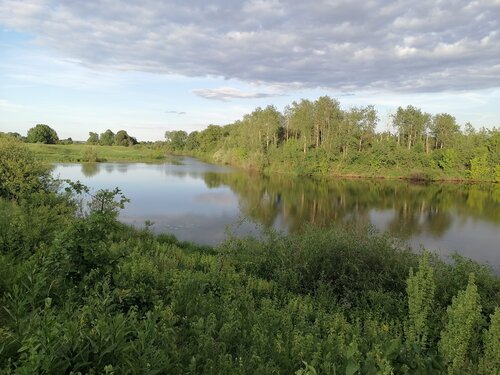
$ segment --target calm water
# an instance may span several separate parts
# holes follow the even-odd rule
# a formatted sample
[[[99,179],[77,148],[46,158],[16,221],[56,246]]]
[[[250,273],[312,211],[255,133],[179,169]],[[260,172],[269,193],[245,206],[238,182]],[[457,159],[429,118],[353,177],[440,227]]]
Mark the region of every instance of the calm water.
[[[399,181],[369,180],[335,180],[318,182],[310,179],[281,176],[266,177],[234,169],[206,164],[191,158],[178,158],[174,163],[156,164],[133,163],[57,164],[53,175],[80,181],[95,189],[119,187],[131,201],[119,216],[123,222],[143,227],[146,220],[153,220],[155,232],[171,232],[181,239],[202,243],[215,244],[223,240],[229,232],[239,234],[258,233],[261,226],[292,232],[299,230],[305,222],[323,226],[338,222],[352,222],[372,225],[381,231],[388,231],[406,240],[415,248],[423,246],[446,256],[454,251],[482,262],[488,262],[497,268],[500,264],[500,185],[429,184],[425,185]]]

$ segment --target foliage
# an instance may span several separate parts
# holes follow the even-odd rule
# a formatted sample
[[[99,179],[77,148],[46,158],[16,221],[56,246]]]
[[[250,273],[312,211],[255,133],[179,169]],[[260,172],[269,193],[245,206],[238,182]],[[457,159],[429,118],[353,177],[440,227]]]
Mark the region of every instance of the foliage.
[[[215,248],[180,242],[170,235],[154,235],[147,227],[141,231],[117,222],[118,211],[128,201],[119,190],[93,192],[79,182],[74,182],[58,194],[46,189],[32,190],[20,200],[0,198],[0,361],[0,373],[52,373],[211,374],[335,374],[392,374],[454,373],[461,371],[491,373],[497,365],[500,291],[500,279],[489,268],[461,258],[450,264],[442,262],[436,256],[415,254],[389,237],[375,233],[369,228],[342,227],[306,228],[299,234],[286,236],[272,232],[261,238],[232,238]],[[425,347],[420,349],[404,341],[410,325],[417,340],[426,336]],[[467,285],[467,275],[472,272],[476,275]],[[488,326],[481,344],[479,335]],[[479,299],[485,307],[481,315]],[[21,150],[16,142],[13,149]]]
[[[132,146],[138,143],[136,139],[136,138],[129,136],[128,133],[124,130],[119,130],[114,137],[114,143],[112,144],[119,146],[124,146],[129,147],[127,146]]]
[[[70,138],[60,140],[59,143],[65,145],[69,145],[73,144],[73,141],[71,137],[68,137]]]
[[[419,262],[419,270],[414,274],[413,269],[410,269],[410,275],[407,281],[408,307],[409,323],[406,334],[409,344],[419,344],[422,348],[426,346],[427,342],[429,326],[428,321],[433,305],[435,285],[433,270],[429,263],[429,253],[424,253]]]
[[[487,155],[488,154],[484,153],[480,155],[473,158],[470,162],[470,174],[473,179],[478,180],[489,179],[491,176],[489,164],[487,159]]]
[[[437,165],[442,169],[446,171],[452,170],[455,169],[457,160],[457,153],[455,149],[445,149],[444,151],[440,152],[441,150],[435,152],[435,156],[437,159]]]
[[[83,162],[89,162],[94,163],[98,161],[99,161],[96,149],[92,147],[88,148],[83,149],[83,153],[80,161]]]
[[[27,151],[23,144],[16,140],[7,138],[0,138],[0,196],[8,199],[12,198],[19,199],[37,191],[48,189],[51,181],[49,167],[35,159],[33,153]]]
[[[496,375],[500,369],[500,308],[496,308],[495,313],[489,317],[491,322],[489,330],[486,331],[484,335],[484,356],[480,362],[480,373],[485,374]]]
[[[110,146],[114,144],[115,138],[115,134],[109,129],[108,128],[105,132],[100,134],[99,139],[99,144],[105,146]]]
[[[452,303],[447,310],[447,315],[448,321],[444,331],[442,333],[440,344],[440,350],[444,358],[448,365],[448,374],[459,374],[471,371],[473,356],[473,351],[476,350],[475,332],[480,324],[481,314],[480,298],[474,280],[474,274],[470,274],[469,281],[466,290],[459,292],[458,296],[454,298]]]
[[[9,133],[0,132],[0,138],[12,138],[19,141],[24,142],[26,141],[26,137],[24,137],[20,134],[16,132],[7,132]]]
[[[376,132],[379,117],[373,106],[355,107],[343,110],[338,101],[327,96],[323,96],[314,101],[304,100],[292,103],[281,113],[273,106],[259,107],[236,122],[223,126],[209,125],[205,130],[188,133],[181,130],[165,132],[168,152],[185,153],[220,163],[226,163],[267,172],[284,172],[302,175],[352,175],[387,176],[426,179],[471,179],[495,181],[495,176],[491,173],[500,162],[500,132],[497,128],[487,131],[483,129],[477,131],[468,123],[462,131],[451,114],[441,113],[432,116],[413,106],[399,107],[391,117],[392,131]]]
[[[99,135],[97,133],[93,132],[89,132],[89,137],[86,142],[87,144],[91,145],[95,145],[99,144]]]
[[[59,139],[56,131],[49,126],[44,124],[39,124],[34,127],[29,129],[27,133],[27,142],[32,143],[36,143],[53,144],[58,143]]]
[[[183,150],[186,145],[187,140],[188,136],[187,132],[180,130],[178,131],[166,131],[165,134],[165,138],[167,142],[167,145],[173,150]]]

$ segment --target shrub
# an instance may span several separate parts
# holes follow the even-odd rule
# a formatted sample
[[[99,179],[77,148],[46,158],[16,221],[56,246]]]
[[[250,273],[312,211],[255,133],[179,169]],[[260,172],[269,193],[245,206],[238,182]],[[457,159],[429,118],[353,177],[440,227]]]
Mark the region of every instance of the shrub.
[[[458,374],[470,372],[471,370],[472,351],[477,347],[477,343],[474,338],[475,332],[479,325],[481,317],[481,311],[480,300],[476,285],[474,281],[474,274],[470,274],[466,291],[460,291],[458,295],[453,300],[452,304],[448,307],[447,312],[448,322],[441,336],[440,346],[440,350],[448,366],[448,374]]]

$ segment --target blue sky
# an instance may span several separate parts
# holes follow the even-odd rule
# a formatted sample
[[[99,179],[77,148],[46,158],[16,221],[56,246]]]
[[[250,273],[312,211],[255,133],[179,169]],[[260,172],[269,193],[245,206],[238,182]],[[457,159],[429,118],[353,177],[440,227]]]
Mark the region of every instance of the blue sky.
[[[235,121],[258,106],[274,105],[280,110],[293,101],[303,98],[313,99],[326,94],[338,99],[344,107],[374,104],[379,112],[381,129],[386,129],[397,107],[411,104],[433,114],[444,112],[454,115],[459,123],[471,122],[476,128],[500,126],[500,1],[486,0],[481,2],[453,1],[390,2],[381,0],[367,1],[318,1],[306,8],[293,1],[147,1],[125,3],[113,0],[64,2],[48,0],[0,0],[0,131],[14,131],[23,134],[36,123],[46,123],[55,129],[61,138],[86,139],[89,131],[125,130],[140,140],[162,140],[165,130],[182,129],[187,131],[200,130],[211,124],[226,124]]]

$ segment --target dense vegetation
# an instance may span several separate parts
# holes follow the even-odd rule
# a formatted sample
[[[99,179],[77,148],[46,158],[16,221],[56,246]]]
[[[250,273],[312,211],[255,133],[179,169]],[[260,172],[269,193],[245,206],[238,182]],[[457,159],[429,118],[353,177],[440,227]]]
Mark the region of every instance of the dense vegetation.
[[[357,107],[343,109],[338,101],[325,95],[315,101],[301,100],[286,107],[282,114],[273,106],[258,108],[235,123],[223,126],[209,125],[205,130],[188,133],[182,130],[166,131],[165,137],[166,142],[142,143],[143,148],[128,153],[128,157],[101,157],[94,148],[88,148],[80,155],[75,155],[75,148],[33,148],[49,161],[143,161],[159,158],[141,156],[141,151],[163,148],[163,153],[178,153],[191,155],[214,162],[234,165],[265,172],[283,172],[298,175],[330,176],[334,175],[380,177],[401,177],[419,180],[450,180],[500,181],[500,132],[497,128],[476,130],[469,122],[461,128],[452,115],[444,113],[432,115],[412,106],[400,107],[391,117],[391,129],[376,132],[379,118],[374,106]],[[133,146],[139,143],[123,129],[115,133],[109,129],[100,134],[90,131],[86,144],[90,146]],[[47,125],[39,124],[29,130],[26,138],[16,133],[7,133],[10,137],[37,144],[73,144],[73,139],[59,140],[56,132]]]
[[[274,107],[258,108],[240,121],[224,126],[211,125],[201,132],[170,131],[165,134],[169,150],[198,156],[217,162],[228,163],[265,171],[292,172],[299,175],[326,175],[401,176],[419,179],[464,179],[500,181],[500,133],[498,129],[476,131],[469,123],[461,130],[454,117],[448,114],[437,114],[433,116],[414,107],[399,108],[392,118],[392,131],[377,132],[378,115],[373,106],[357,107],[346,110],[342,109],[338,101],[325,96],[313,102],[308,100],[294,102],[281,113]]]
[[[271,232],[263,240],[230,238],[216,249],[180,242],[168,235],[155,236],[148,229],[136,230],[118,223],[117,212],[128,201],[119,190],[92,192],[79,183],[61,183],[51,179],[47,166],[38,162],[24,145],[12,139],[0,139],[0,351],[0,372],[22,374],[42,373],[221,374],[387,374],[469,373],[497,374],[500,368],[500,280],[489,268],[459,257],[448,265],[429,253],[418,255],[402,247],[389,238],[370,231],[336,227],[322,230],[307,227],[301,235],[282,236]]]
[[[138,143],[137,139],[131,136],[124,130],[119,130],[116,134],[108,128],[106,131],[100,134],[100,135],[94,132],[89,132],[89,137],[85,143],[92,145],[113,146],[111,145],[120,146],[132,146]]]
[[[27,133],[26,141],[30,143],[35,143],[54,144],[58,142],[59,138],[55,130],[49,126],[44,124],[39,124],[34,127],[29,129]]]
[[[0,132],[0,136],[13,138],[27,143],[48,144],[59,144],[66,145],[73,144],[72,138],[69,138],[60,140],[56,131],[46,124],[37,124],[37,125],[29,129],[25,137],[16,132],[4,133]],[[89,137],[86,142],[87,145],[116,146],[125,146],[127,147],[135,145],[139,143],[136,138],[131,136],[124,130],[119,130],[116,134],[108,128],[106,131],[100,134],[100,135],[94,132],[89,132]]]

